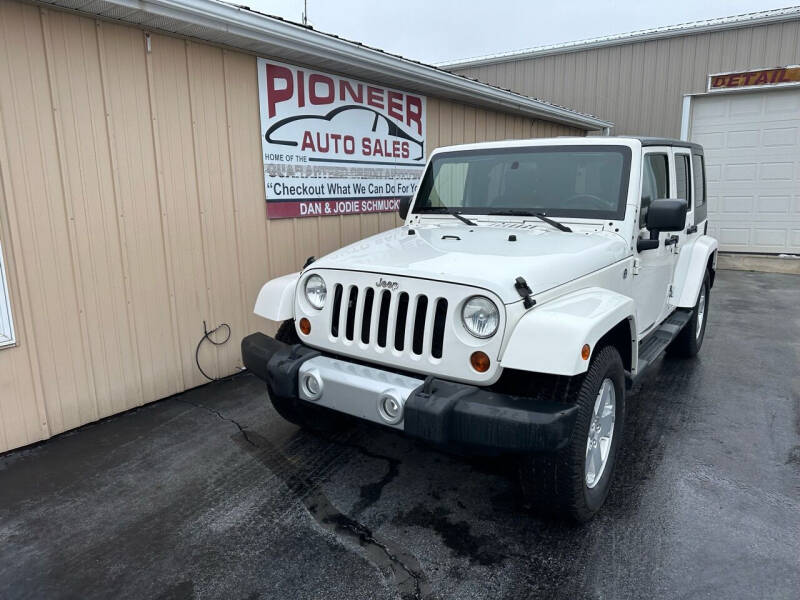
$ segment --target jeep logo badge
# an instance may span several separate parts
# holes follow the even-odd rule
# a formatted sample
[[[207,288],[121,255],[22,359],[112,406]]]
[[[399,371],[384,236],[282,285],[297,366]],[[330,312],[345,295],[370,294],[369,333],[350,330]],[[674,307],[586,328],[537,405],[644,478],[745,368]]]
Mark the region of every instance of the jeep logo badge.
[[[380,279],[375,283],[375,287],[388,289],[392,291],[396,290],[399,286],[399,282],[387,281],[382,278],[378,278]]]

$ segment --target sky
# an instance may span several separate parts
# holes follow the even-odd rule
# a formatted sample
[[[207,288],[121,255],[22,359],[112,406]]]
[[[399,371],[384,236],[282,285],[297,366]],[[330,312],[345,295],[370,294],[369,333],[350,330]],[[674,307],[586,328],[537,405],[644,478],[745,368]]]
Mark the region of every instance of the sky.
[[[427,63],[436,63],[638,30],[790,6],[792,0],[671,0],[664,2],[649,0],[531,0],[527,1],[515,0],[411,0],[388,2],[377,0],[308,0],[309,23],[320,31],[333,34]],[[263,12],[299,22],[303,11],[303,0],[229,0]]]

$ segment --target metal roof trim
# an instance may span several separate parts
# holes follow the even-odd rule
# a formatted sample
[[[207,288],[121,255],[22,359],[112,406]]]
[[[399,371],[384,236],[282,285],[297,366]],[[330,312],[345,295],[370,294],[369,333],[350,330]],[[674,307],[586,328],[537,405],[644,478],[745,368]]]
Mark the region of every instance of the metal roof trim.
[[[540,46],[531,48],[437,63],[436,66],[450,70],[508,62],[551,55],[583,51],[599,48],[681,36],[690,35],[796,20],[800,19],[800,6],[783,8],[686,23],[580,40]]]
[[[182,23],[201,27],[231,36],[221,41],[217,35],[212,42],[253,52],[253,42],[283,46],[311,57],[327,61],[335,61],[343,65],[420,84],[443,97],[490,108],[516,112],[529,117],[549,120],[587,130],[602,130],[614,126],[611,122],[458,75],[437,67],[418,62],[328,34],[288,21],[253,11],[248,8],[214,0],[109,0],[83,5],[72,0],[29,0],[37,4],[61,8],[148,28],[147,21],[137,22],[124,18],[104,16],[109,7],[121,7]],[[149,26],[173,34],[181,32]]]

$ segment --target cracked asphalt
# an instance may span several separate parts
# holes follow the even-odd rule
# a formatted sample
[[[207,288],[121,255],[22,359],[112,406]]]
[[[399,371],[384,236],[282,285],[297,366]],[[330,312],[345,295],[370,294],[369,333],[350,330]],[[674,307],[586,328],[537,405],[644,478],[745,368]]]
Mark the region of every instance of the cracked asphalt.
[[[799,598],[800,581],[800,276],[720,271],[712,294],[709,326],[701,356],[695,361],[662,360],[630,397],[624,450],[607,505],[596,519],[583,527],[540,518],[522,505],[510,459],[452,456],[379,427],[362,424],[329,437],[307,433],[282,420],[266,401],[263,383],[248,374],[205,386],[58,437],[43,444],[0,456],[0,598],[303,598],[336,599],[429,598]]]

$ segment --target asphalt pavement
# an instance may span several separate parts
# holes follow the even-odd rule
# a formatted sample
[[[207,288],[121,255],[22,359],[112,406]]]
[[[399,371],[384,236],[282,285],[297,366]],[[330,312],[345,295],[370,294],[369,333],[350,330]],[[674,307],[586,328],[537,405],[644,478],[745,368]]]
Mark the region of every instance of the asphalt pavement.
[[[0,598],[278,598],[282,599],[483,598],[799,598],[800,590],[800,276],[720,270],[711,297],[710,320],[701,356],[691,361],[663,359],[630,395],[624,447],[607,506],[590,524],[578,526],[543,518],[524,508],[510,459],[455,456],[366,423],[328,437],[305,432],[282,420],[267,402],[263,383],[248,374],[211,384],[71,432],[36,446],[0,456]]]

